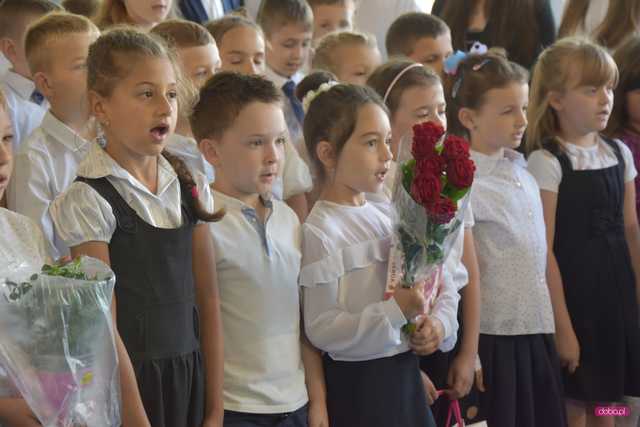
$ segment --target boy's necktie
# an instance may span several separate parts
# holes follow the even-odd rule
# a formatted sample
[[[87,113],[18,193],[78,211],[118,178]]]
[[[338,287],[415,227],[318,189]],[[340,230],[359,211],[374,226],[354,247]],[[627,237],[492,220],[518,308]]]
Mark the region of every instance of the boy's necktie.
[[[209,21],[209,17],[203,5],[202,4],[201,0],[180,0],[179,6],[182,13],[185,18],[191,21],[203,24]]]
[[[292,107],[294,113],[298,122],[302,124],[304,117],[304,112],[303,107],[300,101],[296,98],[295,94],[295,90],[296,84],[292,80],[288,80],[282,88],[283,92],[287,97]]]
[[[44,101],[44,96],[38,90],[34,90],[31,95],[30,98],[30,100],[34,103],[41,106]]]
[[[226,14],[235,10],[241,7],[243,3],[239,0],[222,0],[223,4],[224,13]]]

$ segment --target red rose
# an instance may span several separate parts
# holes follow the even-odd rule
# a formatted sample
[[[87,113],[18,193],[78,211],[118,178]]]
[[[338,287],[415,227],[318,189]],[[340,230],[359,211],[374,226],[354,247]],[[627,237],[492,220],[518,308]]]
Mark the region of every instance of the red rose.
[[[453,202],[453,201],[446,197],[440,197],[437,202],[430,205],[426,207],[426,212],[429,217],[435,222],[439,224],[445,224],[451,221],[454,217],[457,210],[457,206]]]
[[[421,173],[415,175],[411,185],[411,194],[414,200],[420,205],[425,206],[433,203],[439,199],[442,188],[439,176],[426,173]]]
[[[439,125],[429,122],[418,124],[413,126],[413,141],[411,151],[413,157],[417,160],[433,157],[436,154],[435,149],[437,143],[444,133],[444,129]]]
[[[423,138],[431,140],[435,142],[441,138],[444,133],[444,128],[436,123],[430,122],[425,122],[414,125],[412,129],[415,137]]]
[[[468,142],[464,139],[454,135],[448,135],[445,140],[442,155],[448,160],[463,158],[468,158],[470,154],[469,153],[469,146]]]
[[[446,162],[443,157],[435,155],[431,157],[417,161],[416,168],[416,174],[427,174],[431,175],[440,176],[444,170],[446,166]]]
[[[470,159],[464,158],[460,158],[449,162],[446,169],[448,181],[457,188],[461,189],[470,187],[473,181],[475,169],[475,165]]]

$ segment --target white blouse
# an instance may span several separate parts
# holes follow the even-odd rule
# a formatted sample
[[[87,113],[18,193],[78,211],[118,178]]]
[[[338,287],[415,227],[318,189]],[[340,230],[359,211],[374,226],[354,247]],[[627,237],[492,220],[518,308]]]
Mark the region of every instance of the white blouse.
[[[178,177],[168,161],[162,156],[158,156],[157,193],[154,194],[107,154],[100,146],[95,144],[79,167],[78,176],[94,179],[106,177],[132,209],[145,221],[152,226],[160,228],[176,228],[182,226],[181,192]],[[116,220],[110,204],[89,185],[81,182],[75,182],[51,204],[50,211],[57,233],[67,246],[71,248],[90,241],[110,242],[116,227]],[[201,174],[194,174],[201,202],[210,213],[214,208],[211,192],[205,176]]]
[[[574,170],[596,170],[611,167],[618,164],[617,158],[611,147],[600,138],[597,144],[590,147],[583,147],[568,143],[562,143]],[[536,179],[540,189],[557,193],[562,179],[562,169],[559,160],[547,150],[541,149],[532,153],[528,160],[528,170]],[[628,147],[619,140],[615,140],[619,147],[625,164],[624,183],[633,181],[637,175],[632,153]]]
[[[318,348],[328,353],[334,360],[361,361],[391,356],[408,351],[408,344],[400,329],[407,321],[394,298],[383,300],[386,283],[392,226],[389,214],[389,204],[379,204],[370,202],[358,207],[341,205],[321,200],[316,203],[303,226],[303,258],[299,284],[303,287],[303,309],[306,332],[311,342]]]
[[[471,155],[476,167],[476,173],[471,194],[475,224],[473,228],[480,275],[481,306],[480,333],[494,335],[513,335],[553,333],[555,329],[551,303],[546,279],[547,249],[545,226],[539,188],[534,179],[526,169],[526,163],[522,155],[512,150],[506,149],[493,156],[488,156],[472,150]]]

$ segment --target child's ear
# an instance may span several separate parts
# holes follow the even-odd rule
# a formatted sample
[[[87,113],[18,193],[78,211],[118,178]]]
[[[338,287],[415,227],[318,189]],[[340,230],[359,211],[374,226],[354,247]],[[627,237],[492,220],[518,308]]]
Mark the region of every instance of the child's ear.
[[[219,167],[221,163],[219,148],[220,143],[217,139],[213,138],[206,138],[198,141],[198,146],[199,150],[207,161],[208,162],[215,167]]]
[[[563,97],[562,94],[556,91],[550,91],[547,96],[548,96],[549,105],[554,109],[554,110],[559,111],[563,110],[563,105],[562,101]]]
[[[4,37],[0,39],[0,50],[11,63],[15,63],[17,59],[17,54],[15,42],[10,38]]]
[[[461,108],[458,112],[458,119],[463,126],[470,131],[476,128],[475,119],[475,115],[474,111],[468,108]]]
[[[330,142],[326,141],[320,141],[316,147],[316,154],[318,158],[323,165],[327,170],[331,170],[336,168],[337,160],[336,152],[334,146]]]
[[[50,98],[53,94],[53,89],[50,84],[46,75],[42,72],[36,72],[32,77],[34,83],[39,92],[47,98]]]
[[[108,112],[105,103],[105,98],[93,90],[88,90],[88,97],[90,109],[90,113],[94,116],[99,124],[103,126],[108,126],[110,121]]]

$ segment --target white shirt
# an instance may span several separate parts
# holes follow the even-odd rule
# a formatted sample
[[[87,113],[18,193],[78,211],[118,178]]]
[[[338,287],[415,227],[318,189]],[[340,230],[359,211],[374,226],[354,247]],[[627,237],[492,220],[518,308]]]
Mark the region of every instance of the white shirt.
[[[45,113],[48,108],[48,102],[45,100],[42,105],[38,105],[30,100],[35,89],[35,84],[30,80],[12,71],[7,71],[2,78],[2,86],[8,106],[9,114],[14,130],[13,152],[18,153],[21,144],[41,123]]]
[[[459,326],[457,317],[460,298],[460,290],[468,284],[468,272],[462,260],[464,245],[464,234],[467,229],[471,229],[474,225],[473,213],[471,206],[471,202],[469,202],[464,213],[463,226],[456,231],[457,235],[444,264],[443,271],[443,286],[436,300],[431,312],[431,315],[439,319],[443,325],[444,335],[444,339],[439,348],[441,351],[446,352],[453,350],[457,341],[457,334]]]
[[[0,79],[7,72],[12,68],[12,64],[1,51],[0,54]]]
[[[41,226],[47,241],[48,253],[53,260],[69,254],[69,249],[54,232],[54,227],[49,212],[49,206],[54,199],[69,187],[76,177],[76,172],[81,161],[85,158],[92,144],[83,138],[48,111],[44,116],[41,126],[34,131],[24,142],[19,153],[15,158],[15,165],[11,185],[12,189],[8,207],[26,216]]]
[[[179,157],[185,162],[190,171],[194,173],[197,172],[204,175],[209,183],[213,182],[215,178],[214,169],[204,157],[199,150],[196,140],[192,138],[174,133],[168,139],[166,150],[170,153]]]
[[[176,228],[182,226],[181,192],[178,177],[168,161],[162,156],[158,156],[158,177],[157,194],[153,193],[117,163],[97,144],[93,144],[88,154],[78,169],[77,175],[92,179],[106,177],[116,190],[141,219],[158,228]],[[116,219],[109,203],[86,183],[75,182],[51,204],[50,213],[59,237],[69,248],[91,241],[110,242],[116,227]],[[199,173],[194,176],[202,204],[209,212],[213,212],[213,200],[206,178]]]
[[[303,288],[303,300],[305,328],[310,341],[319,349],[328,353],[334,360],[361,361],[393,356],[408,351],[408,345],[401,328],[408,322],[393,297],[383,301],[386,282],[392,228],[389,205],[370,202],[358,207],[341,205],[321,200],[315,204],[303,226],[303,259],[300,277],[300,283]]]
[[[428,12],[426,2],[415,0],[361,0],[356,9],[354,17],[354,27],[360,31],[372,34],[376,37],[377,43],[384,62],[387,57],[387,53],[385,43],[386,34],[389,28],[395,19],[401,15],[411,12]]]
[[[583,147],[568,143],[562,143],[574,170],[591,170],[607,168],[618,164],[617,158],[611,147],[600,138],[597,143],[590,147]],[[562,177],[562,169],[559,161],[553,154],[546,150],[538,150],[529,155],[528,166],[529,172],[535,177],[541,189],[557,193]],[[624,183],[633,181],[637,175],[632,153],[626,145],[619,140],[615,140],[620,150],[625,164]]]
[[[549,333],[554,333],[554,321],[546,278],[547,245],[542,205],[539,190],[534,178],[526,171],[526,163],[522,155],[512,150],[506,149],[491,157],[472,150],[471,156],[477,168],[471,195],[475,223],[474,234],[480,273],[481,304],[480,333],[494,335],[515,335]]]
[[[300,318],[300,293],[297,283],[301,258],[300,243],[301,235],[298,217],[286,204],[277,200],[264,202],[273,206],[264,224],[260,222],[254,209],[236,199],[214,191],[215,205],[226,209],[226,214],[222,220],[209,225],[215,246],[218,283],[220,295],[225,354],[223,399],[225,410],[254,413],[276,413],[293,412],[307,403],[308,399],[301,355]]]
[[[22,265],[34,267],[34,271],[39,271],[43,264],[49,262],[43,235],[35,223],[26,217],[0,207],[0,281],[5,273],[10,273]],[[0,365],[0,398],[5,397],[15,396],[16,391],[3,368]]]
[[[224,10],[222,0],[201,0],[202,5],[208,16],[210,20],[215,20],[224,17]]]

